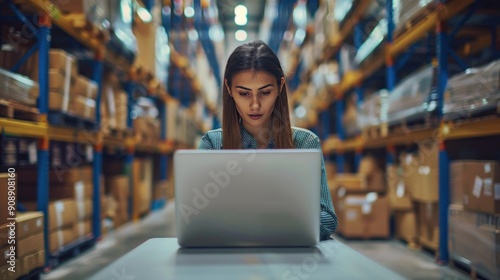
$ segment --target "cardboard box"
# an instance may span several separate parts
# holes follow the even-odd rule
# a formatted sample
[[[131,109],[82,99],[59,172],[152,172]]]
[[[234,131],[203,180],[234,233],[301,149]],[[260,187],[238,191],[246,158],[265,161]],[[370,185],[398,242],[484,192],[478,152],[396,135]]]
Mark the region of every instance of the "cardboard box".
[[[97,96],[97,85],[95,81],[91,80],[86,77],[82,75],[78,75],[75,77],[75,81],[71,90],[72,94],[74,94],[82,96],[88,98],[92,100],[96,100]]]
[[[9,203],[9,197],[13,198],[17,198],[17,192],[18,186],[17,181],[17,173],[0,173],[0,206],[1,204],[0,211],[0,223],[5,223],[10,216],[8,207]],[[11,182],[15,182],[15,186],[9,186],[9,178],[11,178]],[[11,176],[16,176],[16,177],[12,178]],[[13,178],[15,181],[12,181]],[[10,183],[11,185],[14,183]]]
[[[402,154],[400,158],[400,166],[402,170],[399,175],[402,176],[406,190],[407,190],[409,195],[412,196],[412,193],[415,187],[419,184],[418,179],[419,179],[418,174],[418,169],[420,165],[420,161],[418,155],[412,154]]]
[[[153,168],[152,164],[152,160],[148,159],[142,160],[135,159],[133,165],[133,174],[132,172],[133,180],[133,206],[132,210],[133,212],[133,216],[137,217],[149,211],[151,203],[152,193]]]
[[[392,165],[388,165],[386,175],[387,173],[388,195],[391,209],[396,210],[409,210],[413,209],[413,202],[412,202],[408,191],[405,185],[403,177],[398,173],[403,171],[396,166]]]
[[[87,219],[82,221],[77,222],[74,226],[74,231],[75,237],[76,239],[80,238],[84,238],[88,237],[92,235],[92,223],[91,219]]]
[[[346,193],[355,192],[365,192],[367,188],[365,177],[358,174],[353,174],[343,173],[341,174],[337,174],[337,175],[334,181],[335,187],[332,188],[337,189],[344,189]]]
[[[493,215],[481,213],[476,213],[465,210],[462,205],[452,204],[449,208],[449,247],[450,257],[455,259],[466,260],[477,270],[478,274],[483,275],[491,279],[500,279],[500,215]]]
[[[417,174],[412,178],[414,179],[413,186],[411,193],[413,200],[421,202],[439,202],[439,179],[438,168],[428,165],[420,165],[416,171]]]
[[[52,165],[49,171],[49,182],[51,186],[72,186],[81,181],[84,184],[93,184],[93,171],[92,166],[80,166],[72,168],[67,165],[62,165],[61,161],[59,166]],[[32,184],[36,186],[38,170],[35,168],[26,168],[18,171],[19,177],[19,183],[26,185]],[[58,146],[59,153],[67,157],[76,157],[77,152],[76,146],[72,143],[67,143],[67,145]],[[75,154],[71,156],[67,156],[68,153]]]
[[[498,162],[494,161],[472,161],[456,161],[452,163],[451,171],[456,171],[452,175],[452,181],[453,185],[452,189],[462,189],[464,194],[463,201],[464,207],[468,210],[493,214],[500,213],[500,166]]]
[[[28,274],[33,270],[37,268],[40,268],[45,266],[45,250],[39,250],[38,252],[31,254],[28,255],[19,260],[18,264],[20,265],[20,269],[24,272],[20,275]]]
[[[343,215],[338,217],[341,222],[342,232],[343,236],[350,238],[387,238],[390,236],[389,221],[389,203],[387,197],[383,196],[377,196],[376,193],[370,193],[365,195],[351,194],[346,195],[343,200],[342,210],[339,212]]]
[[[130,182],[129,177],[125,175],[120,175],[118,176],[109,176],[105,178],[106,182],[106,187],[109,191],[114,199],[116,203],[116,214],[113,220],[116,227],[124,223],[129,220],[129,199],[130,189],[129,191]]]
[[[61,49],[49,49],[49,69],[57,70],[65,75],[69,77],[77,75],[78,70],[78,66],[76,57]],[[31,65],[27,71],[26,75],[31,79],[38,82],[39,78],[39,71],[38,67],[39,55],[36,51],[28,60],[27,64]]]
[[[17,240],[16,245],[17,254],[17,258],[20,258],[25,256],[31,253],[41,250],[43,250],[45,246],[44,243],[44,233],[42,232],[34,235],[32,235],[23,239]]]
[[[16,219],[17,217],[16,224],[16,239],[23,239],[31,235],[42,233],[44,228],[44,216],[42,212],[17,212]]]
[[[70,226],[70,227],[59,229],[49,234],[49,247],[51,253],[54,254],[64,249],[64,247],[76,240],[75,232],[73,226]]]
[[[17,267],[17,263],[16,265],[16,268],[14,272],[11,272],[9,269],[10,266],[8,265],[3,265],[3,263],[1,267],[0,265],[0,280],[8,280],[17,279],[23,275],[23,271],[22,271]]]
[[[439,218],[438,203],[417,203],[417,218],[418,238],[420,243],[432,249],[438,250],[439,244]]]
[[[93,185],[88,184],[84,184],[81,181],[76,183],[72,186],[50,186],[49,191],[49,199],[54,200],[71,199],[77,201],[83,201],[93,198]],[[37,187],[32,185],[33,186],[26,186],[20,189],[19,200],[26,201],[35,201],[37,197]]]
[[[450,165],[450,204],[463,205],[464,197],[464,188],[462,178],[463,174],[466,173],[466,164],[463,164],[463,161],[453,161]]]
[[[77,219],[77,213],[75,200],[71,199],[62,199],[64,200],[53,201],[49,202],[48,210],[49,216],[48,218],[49,222],[49,232],[61,228],[71,226],[74,224]],[[37,202],[22,202],[24,207],[29,211],[33,211],[37,209]]]
[[[93,209],[93,202],[91,199],[87,199],[83,201],[76,201],[76,216],[79,221],[85,220],[92,217]]]
[[[418,238],[417,217],[414,211],[397,211],[393,214],[395,214],[395,236],[396,238],[404,240],[408,242],[417,242]]]

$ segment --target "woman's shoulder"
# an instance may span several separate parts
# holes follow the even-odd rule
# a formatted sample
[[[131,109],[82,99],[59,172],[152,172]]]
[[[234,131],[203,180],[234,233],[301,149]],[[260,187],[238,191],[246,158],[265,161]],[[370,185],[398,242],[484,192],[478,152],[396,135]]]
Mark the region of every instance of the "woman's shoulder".
[[[296,148],[316,148],[320,147],[320,140],[318,136],[314,133],[311,131],[307,129],[298,127],[293,127],[292,125],[292,137],[294,144]]]
[[[304,128],[296,127],[292,126],[292,132],[293,138],[308,138],[310,137],[315,138],[319,138],[315,133],[309,130]]]
[[[210,130],[205,133],[205,136],[209,137],[211,139],[221,139],[222,137],[222,128],[220,128],[216,129]]]

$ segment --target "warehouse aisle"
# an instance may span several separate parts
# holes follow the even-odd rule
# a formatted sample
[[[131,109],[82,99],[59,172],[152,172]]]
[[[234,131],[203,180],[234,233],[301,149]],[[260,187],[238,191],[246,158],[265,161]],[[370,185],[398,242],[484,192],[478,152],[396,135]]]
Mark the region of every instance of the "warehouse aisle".
[[[47,274],[41,277],[46,280],[67,279],[83,279],[95,273],[150,238],[161,237],[175,237],[174,203],[169,203],[165,209],[151,214],[139,222],[125,225],[114,232],[109,234],[92,249],[84,253]],[[435,264],[433,256],[425,252],[408,250],[403,243],[394,240],[362,241],[352,241],[336,236],[335,238],[379,263],[410,279],[452,279],[456,280],[469,279],[458,272],[445,266],[441,267]],[[115,279],[114,275],[110,275],[110,279]]]

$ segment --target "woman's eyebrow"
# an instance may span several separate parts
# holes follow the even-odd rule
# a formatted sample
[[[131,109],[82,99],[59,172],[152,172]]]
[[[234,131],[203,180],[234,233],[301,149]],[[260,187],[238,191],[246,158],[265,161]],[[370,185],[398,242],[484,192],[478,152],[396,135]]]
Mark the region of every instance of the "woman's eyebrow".
[[[264,86],[263,86],[257,89],[260,90],[261,90],[270,86],[273,86],[273,84],[268,84]],[[246,90],[251,91],[251,89],[241,86],[237,86],[234,88],[240,88]]]

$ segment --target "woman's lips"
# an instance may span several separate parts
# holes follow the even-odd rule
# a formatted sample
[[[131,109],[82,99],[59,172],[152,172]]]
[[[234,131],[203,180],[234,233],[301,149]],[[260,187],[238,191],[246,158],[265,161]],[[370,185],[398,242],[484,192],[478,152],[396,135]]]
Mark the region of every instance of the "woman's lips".
[[[252,114],[248,116],[250,117],[250,118],[254,120],[256,120],[260,118],[261,116],[262,118],[262,114]]]

